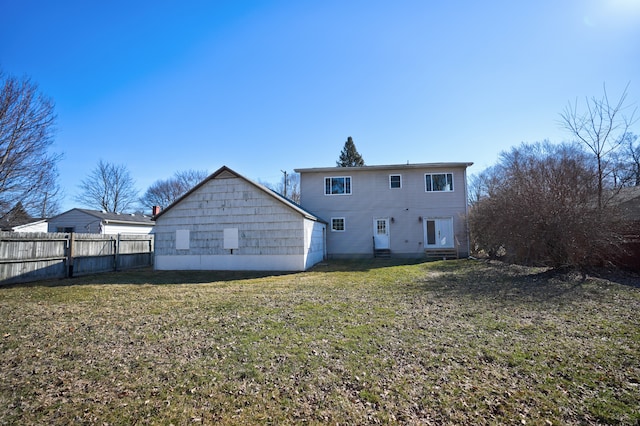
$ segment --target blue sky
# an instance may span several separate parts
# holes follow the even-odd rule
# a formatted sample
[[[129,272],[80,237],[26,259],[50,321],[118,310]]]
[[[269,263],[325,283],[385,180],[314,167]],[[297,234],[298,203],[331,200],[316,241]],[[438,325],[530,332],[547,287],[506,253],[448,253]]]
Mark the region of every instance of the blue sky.
[[[434,1],[161,1],[70,1],[0,0],[0,67],[8,74],[31,77],[43,93],[54,99],[59,122],[54,150],[65,154],[60,166],[60,182],[66,193],[63,211],[77,206],[73,199],[81,182],[101,160],[127,165],[141,193],[152,183],[186,169],[214,171],[224,164],[252,179],[277,183],[285,169],[333,166],[348,136],[352,136],[367,165],[454,161],[475,163],[469,173],[476,173],[496,162],[499,152],[524,142],[569,140],[570,136],[558,126],[559,114],[568,102],[601,95],[605,83],[610,96],[616,100],[629,82],[628,102],[637,104],[640,97],[640,0]]]

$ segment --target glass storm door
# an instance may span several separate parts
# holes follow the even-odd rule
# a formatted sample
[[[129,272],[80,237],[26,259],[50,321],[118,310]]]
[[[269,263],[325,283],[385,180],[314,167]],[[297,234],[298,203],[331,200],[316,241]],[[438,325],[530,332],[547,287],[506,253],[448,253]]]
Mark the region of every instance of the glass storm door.
[[[435,218],[433,219],[424,219],[425,246],[427,248],[454,248],[453,223],[453,218]]]
[[[373,222],[374,240],[376,249],[387,249],[390,247],[389,236],[389,222],[388,218],[376,218]]]

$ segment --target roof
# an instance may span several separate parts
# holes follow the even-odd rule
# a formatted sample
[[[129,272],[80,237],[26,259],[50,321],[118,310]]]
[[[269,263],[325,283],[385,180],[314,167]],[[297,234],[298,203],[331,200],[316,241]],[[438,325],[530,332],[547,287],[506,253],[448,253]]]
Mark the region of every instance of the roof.
[[[20,202],[10,210],[10,211],[0,218],[0,229],[9,231],[16,227],[35,222],[46,220],[41,218],[34,218],[28,214]]]
[[[245,177],[226,166],[223,166],[213,173],[171,204],[153,218],[157,220],[161,216],[208,182],[214,179],[228,174],[241,179],[280,202],[299,213],[304,217],[308,219],[324,223],[327,223],[317,216],[303,208],[299,204],[264,186]]]
[[[77,211],[94,217],[101,220],[105,224],[113,223],[116,224],[139,225],[153,226],[154,222],[152,217],[141,214],[118,213],[76,208],[74,208],[51,219],[52,220],[58,217],[69,213],[73,211]]]
[[[634,220],[640,220],[640,186],[635,186],[631,187],[625,187],[620,189],[612,198],[612,203],[623,211],[626,216]]]
[[[391,170],[422,169],[445,168],[451,168],[470,167],[474,162],[438,162],[436,163],[413,163],[390,165],[376,165],[348,167],[342,167],[338,166],[330,167],[308,168],[300,168],[294,169],[295,172],[300,173],[326,172],[345,171]]]

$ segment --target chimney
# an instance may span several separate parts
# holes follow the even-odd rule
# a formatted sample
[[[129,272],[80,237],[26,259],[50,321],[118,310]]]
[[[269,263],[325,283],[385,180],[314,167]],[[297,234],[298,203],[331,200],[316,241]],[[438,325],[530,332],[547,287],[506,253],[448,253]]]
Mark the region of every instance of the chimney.
[[[161,206],[157,206],[157,205],[152,207],[152,216],[155,216],[159,214],[161,210]]]

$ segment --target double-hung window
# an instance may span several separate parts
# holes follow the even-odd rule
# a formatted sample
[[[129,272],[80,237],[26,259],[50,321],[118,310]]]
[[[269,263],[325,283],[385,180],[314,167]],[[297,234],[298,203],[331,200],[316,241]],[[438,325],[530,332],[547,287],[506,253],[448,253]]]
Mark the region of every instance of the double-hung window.
[[[442,192],[453,191],[453,173],[434,173],[432,174],[425,174],[425,192]]]
[[[351,195],[351,177],[325,177],[325,195]]]
[[[402,176],[400,175],[389,175],[389,187],[392,189],[396,188],[398,189],[402,187]]]

